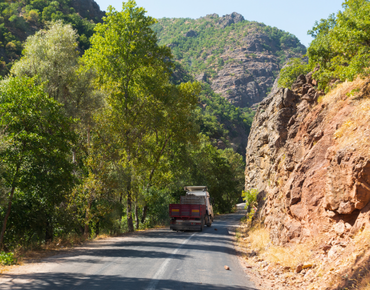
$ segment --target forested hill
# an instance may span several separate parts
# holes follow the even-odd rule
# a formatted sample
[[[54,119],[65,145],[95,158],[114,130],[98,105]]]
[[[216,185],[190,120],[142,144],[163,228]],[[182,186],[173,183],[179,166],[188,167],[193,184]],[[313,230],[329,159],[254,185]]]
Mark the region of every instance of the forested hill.
[[[300,56],[305,53],[306,49],[294,35],[262,23],[248,21],[241,15],[237,13],[221,17],[215,13],[198,19],[182,18],[160,18],[153,28],[158,34],[161,45],[167,45],[171,48],[175,58],[195,77],[199,80],[208,83],[215,92],[221,95],[234,105],[242,108],[251,106],[266,97],[273,85],[274,81],[280,70],[289,58]]]
[[[260,23],[246,21],[240,14],[235,13],[222,17],[214,14],[198,19],[160,19],[152,28],[158,35],[160,44],[168,45],[171,49],[175,60],[181,64],[183,73],[188,78],[196,79],[204,83],[200,101],[199,114],[202,118],[199,122],[202,132],[213,140],[213,144],[222,149],[229,147],[244,155],[253,114],[248,108],[254,104],[261,101],[268,93],[281,66],[285,63],[287,58],[300,55],[305,49],[294,36],[276,28],[272,28]],[[20,58],[24,43],[28,36],[45,27],[49,21],[61,20],[65,23],[70,23],[78,33],[78,42],[81,55],[90,45],[90,40],[96,23],[100,21],[104,14],[94,0],[64,0],[60,1],[42,0],[26,0],[8,1],[0,0],[0,75],[5,76],[10,70],[14,62]]]
[[[47,0],[24,0],[10,1],[0,0],[0,75],[4,75],[8,73],[13,61],[19,59],[23,48],[23,44],[28,36],[45,27],[46,23],[50,21],[62,20],[66,23],[70,23],[78,32],[79,36],[78,40],[80,49],[82,52],[90,46],[89,39],[92,36],[95,23],[100,22],[104,12],[101,11],[97,3],[93,0],[61,0],[57,1]]]

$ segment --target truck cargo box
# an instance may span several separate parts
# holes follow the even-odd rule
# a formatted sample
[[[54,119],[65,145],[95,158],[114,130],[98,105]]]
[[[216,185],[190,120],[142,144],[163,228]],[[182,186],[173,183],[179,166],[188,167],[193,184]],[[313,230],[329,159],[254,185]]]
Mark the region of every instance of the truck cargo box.
[[[205,196],[187,195],[185,196],[181,196],[180,199],[180,203],[183,204],[197,204],[206,205],[206,200]]]
[[[197,204],[169,204],[169,214],[171,218],[170,229],[175,230],[203,230],[205,220],[206,210],[206,206]]]
[[[206,207],[205,205],[193,204],[170,204],[169,207],[169,213],[170,217],[192,218],[200,218],[204,216],[206,212]]]

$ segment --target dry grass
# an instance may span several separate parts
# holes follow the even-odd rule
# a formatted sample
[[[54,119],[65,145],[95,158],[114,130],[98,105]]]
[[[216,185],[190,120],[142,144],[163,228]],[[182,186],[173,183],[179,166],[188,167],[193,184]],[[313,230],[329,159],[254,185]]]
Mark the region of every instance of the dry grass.
[[[100,235],[92,239],[88,237],[75,234],[73,234],[63,238],[55,238],[52,242],[42,245],[38,245],[32,246],[28,248],[18,248],[14,250],[15,257],[17,258],[17,266],[5,266],[0,265],[0,274],[4,272],[8,271],[15,267],[23,264],[27,262],[32,262],[37,261],[44,258],[52,256],[64,251],[69,250],[77,246],[81,246],[85,242],[88,240],[98,240],[107,238],[112,236],[106,235]]]
[[[239,238],[239,242],[242,247],[251,249],[259,254],[263,259],[269,263],[278,264],[284,267],[289,267],[295,269],[299,264],[308,262],[312,256],[311,250],[314,248],[315,244],[314,242],[308,242],[300,244],[295,244],[284,246],[286,247],[273,245],[269,237],[269,230],[261,226],[257,226],[249,230],[245,230],[244,235],[248,235],[247,238],[241,239]],[[242,235],[240,237],[243,237],[243,233]]]
[[[249,231],[249,236],[246,241],[250,243],[250,248],[255,251],[259,253],[264,252],[266,248],[270,245],[269,233],[268,230],[260,226],[259,226]]]
[[[270,247],[266,253],[267,261],[274,263],[279,264],[285,267],[289,267],[295,269],[299,264],[303,264],[309,261],[312,255],[310,251],[311,247],[307,244],[296,244],[291,246],[285,247],[278,247],[274,246]]]
[[[334,136],[340,144],[340,147],[344,148],[350,145],[356,146],[356,150],[362,154],[362,155],[370,157],[370,153],[369,149],[370,145],[370,106],[370,99],[361,99],[355,108],[353,112],[339,129],[335,132]]]
[[[370,96],[368,90],[368,85],[369,79],[363,79],[359,78],[352,82],[345,82],[339,85],[320,100],[320,103],[326,104],[330,109],[326,118],[326,122],[330,122],[337,114],[341,109],[349,104],[353,104],[354,108],[352,112],[343,123],[340,128],[338,128],[333,137],[337,140],[338,150],[351,146],[355,146],[357,151],[360,152],[366,156],[370,156],[370,152],[368,149],[370,145]]]

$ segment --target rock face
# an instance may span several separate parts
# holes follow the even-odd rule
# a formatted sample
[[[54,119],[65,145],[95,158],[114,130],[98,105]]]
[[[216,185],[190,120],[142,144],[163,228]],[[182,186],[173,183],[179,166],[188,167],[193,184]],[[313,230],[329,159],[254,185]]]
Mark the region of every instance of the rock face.
[[[242,15],[235,12],[231,13],[233,14],[226,15],[219,19],[218,23],[222,28],[224,28],[232,24],[235,24],[245,20],[243,16]]]
[[[250,107],[254,104],[261,102],[267,95],[269,90],[273,86],[275,78],[274,73],[276,73],[279,69],[277,58],[272,55],[264,54],[253,54],[253,56],[249,56],[250,50],[246,47],[242,47],[226,53],[222,56],[225,60],[232,59],[237,60],[224,66],[218,73],[211,83],[212,88],[216,93],[220,94],[224,97],[231,103],[239,107]]]
[[[259,206],[258,218],[270,229],[270,237],[275,244],[283,244],[293,241],[300,241],[319,234],[326,234],[333,237],[340,237],[355,233],[359,228],[370,226],[370,153],[368,149],[370,145],[370,132],[369,123],[370,115],[366,113],[370,106],[365,99],[369,97],[370,81],[358,81],[354,84],[344,83],[324,97],[314,88],[315,81],[311,73],[306,76],[300,75],[291,89],[277,89],[259,104],[249,138],[246,157],[245,189],[257,188],[259,192],[258,198]],[[361,89],[358,95],[351,94],[356,87]],[[355,117],[365,113],[364,118]]]
[[[221,17],[215,13],[196,19],[162,19],[152,28],[159,34],[160,44],[171,47],[175,59],[179,62],[197,79],[208,83],[216,93],[221,95],[234,105],[241,108],[250,107],[262,101],[269,93],[280,70],[287,60],[292,57],[301,57],[305,52],[305,48],[296,37],[283,31],[255,22],[245,20],[243,16],[235,12]],[[203,75],[207,74],[206,80]]]

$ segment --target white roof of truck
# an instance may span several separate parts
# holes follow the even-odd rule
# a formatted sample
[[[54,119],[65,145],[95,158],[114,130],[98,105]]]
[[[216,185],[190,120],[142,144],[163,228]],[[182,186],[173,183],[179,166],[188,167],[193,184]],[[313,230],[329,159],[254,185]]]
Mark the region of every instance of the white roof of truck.
[[[185,186],[184,189],[186,191],[206,191],[208,190],[207,187],[208,186]]]
[[[187,193],[185,194],[190,195],[205,196],[209,196],[208,192],[207,191],[207,186],[185,186],[184,189]]]

